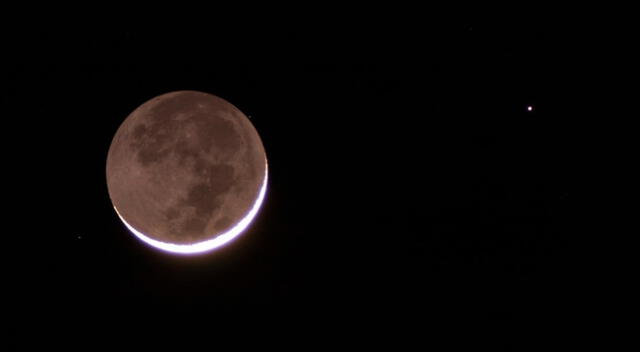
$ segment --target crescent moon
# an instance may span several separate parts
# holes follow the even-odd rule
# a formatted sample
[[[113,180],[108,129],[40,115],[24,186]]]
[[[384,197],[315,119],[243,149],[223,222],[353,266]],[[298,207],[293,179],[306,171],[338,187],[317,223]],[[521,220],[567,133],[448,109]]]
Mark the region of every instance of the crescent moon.
[[[223,99],[210,94],[192,91],[179,91],[161,95],[146,102],[132,112],[119,127],[110,146],[107,159],[107,186],[115,212],[130,232],[141,241],[160,250],[180,254],[190,254],[207,252],[228,243],[245,231],[256,216],[263,203],[268,183],[268,163],[260,137],[248,118],[237,108]]]
[[[265,177],[258,197],[250,210],[234,227],[212,239],[192,244],[185,245],[168,243],[152,239],[134,228],[122,217],[114,205],[114,209],[121,220],[130,231],[142,241],[150,245],[159,249],[174,253],[185,254],[190,254],[206,252],[219,247],[229,242],[239,235],[248,227],[255,217],[262,204],[266,192],[268,175],[265,171]],[[268,168],[267,163],[264,168]]]

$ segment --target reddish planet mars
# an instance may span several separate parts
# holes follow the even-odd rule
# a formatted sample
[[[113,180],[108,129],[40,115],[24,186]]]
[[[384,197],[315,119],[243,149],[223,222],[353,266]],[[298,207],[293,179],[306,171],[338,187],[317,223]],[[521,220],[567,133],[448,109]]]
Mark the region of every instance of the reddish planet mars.
[[[266,154],[258,133],[247,117],[229,102],[210,94],[193,91],[177,91],[155,97],[134,110],[124,121],[115,134],[108,153],[106,169],[108,192],[117,214],[131,232],[147,244],[166,251],[177,253],[197,253],[209,251],[228,242],[245,230],[256,215],[265,197],[268,174]]]

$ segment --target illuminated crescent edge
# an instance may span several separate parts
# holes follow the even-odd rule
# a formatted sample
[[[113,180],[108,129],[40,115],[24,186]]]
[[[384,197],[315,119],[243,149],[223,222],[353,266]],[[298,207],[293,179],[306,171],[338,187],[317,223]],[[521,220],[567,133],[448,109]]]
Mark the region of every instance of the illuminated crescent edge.
[[[181,254],[192,254],[201,253],[215,249],[229,242],[240,234],[245,230],[255,217],[263,202],[267,187],[268,173],[268,165],[265,160],[265,177],[257,198],[251,209],[247,213],[236,225],[227,231],[218,235],[214,238],[200,242],[191,244],[176,244],[158,241],[151,238],[132,227],[121,215],[114,205],[114,208],[117,214],[128,229],[137,237],[144,242],[152,246],[165,251]]]

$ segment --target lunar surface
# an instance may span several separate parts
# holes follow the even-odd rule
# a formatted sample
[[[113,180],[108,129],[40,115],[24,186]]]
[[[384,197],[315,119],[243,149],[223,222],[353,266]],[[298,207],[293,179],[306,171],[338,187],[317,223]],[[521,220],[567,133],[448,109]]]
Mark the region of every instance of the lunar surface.
[[[268,175],[266,154],[258,133],[245,115],[230,103],[213,95],[192,91],[179,91],[165,94],[149,100],[131,113],[117,130],[108,153],[106,170],[108,191],[117,214],[132,233],[149,245],[174,253],[196,253],[210,250],[226,243],[241,233],[257,214],[265,195]]]

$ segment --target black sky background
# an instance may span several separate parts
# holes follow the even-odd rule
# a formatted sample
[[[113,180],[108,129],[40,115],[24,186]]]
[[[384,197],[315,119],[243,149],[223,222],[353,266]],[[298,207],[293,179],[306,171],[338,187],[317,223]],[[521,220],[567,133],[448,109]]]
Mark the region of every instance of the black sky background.
[[[215,326],[251,323],[276,332],[319,331],[333,337],[356,326],[371,331],[407,330],[419,337],[434,327],[466,325],[493,331],[488,338],[517,340],[525,323],[543,327],[561,320],[568,295],[569,241],[568,201],[570,113],[561,107],[566,94],[564,44],[556,28],[542,21],[519,19],[502,23],[469,19],[427,25],[413,24],[403,27],[283,29],[255,28],[251,31],[219,33],[205,25],[176,28],[36,28],[23,32],[2,34],[8,60],[3,66],[3,101],[14,116],[4,133],[13,146],[7,150],[18,195],[13,235],[26,250],[6,250],[16,280],[9,286],[15,331],[28,331],[38,324],[88,332],[101,323],[118,328],[139,326],[173,328],[194,325],[205,331]],[[264,143],[269,161],[269,183],[265,203],[251,227],[234,242],[209,254],[189,257],[170,255],[144,245],[127,232],[113,210],[106,190],[105,163],[111,139],[126,116],[143,102],[165,92],[185,89],[199,90],[221,96],[250,116]]]

